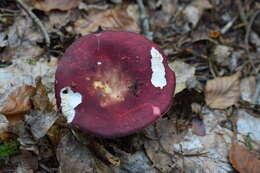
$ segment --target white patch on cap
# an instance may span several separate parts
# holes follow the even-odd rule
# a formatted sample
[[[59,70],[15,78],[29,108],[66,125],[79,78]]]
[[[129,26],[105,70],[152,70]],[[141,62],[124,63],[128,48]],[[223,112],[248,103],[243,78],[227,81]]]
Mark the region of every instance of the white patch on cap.
[[[152,106],[154,116],[155,115],[156,115],[160,116],[161,114],[160,108],[156,106]]]
[[[166,76],[165,68],[163,62],[163,57],[159,52],[158,50],[153,47],[152,46],[151,53],[152,58],[151,61],[152,75],[151,79],[151,83],[156,87],[160,87],[162,89],[167,84],[165,74]]]
[[[82,104],[82,98],[81,94],[77,92],[73,92],[70,87],[66,87],[62,89],[61,89],[60,93],[61,103],[61,107],[63,115],[67,118],[67,122],[70,123],[72,122],[75,116],[75,109],[81,102]]]

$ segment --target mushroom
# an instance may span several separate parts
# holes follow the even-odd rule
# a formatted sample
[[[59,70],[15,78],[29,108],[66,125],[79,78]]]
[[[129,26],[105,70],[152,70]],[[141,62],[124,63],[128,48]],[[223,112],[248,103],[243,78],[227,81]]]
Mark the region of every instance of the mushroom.
[[[97,34],[91,34],[83,37],[76,41],[68,48],[60,62],[56,71],[55,94],[58,108],[67,119],[68,122],[78,127],[84,131],[91,133],[97,136],[108,137],[115,137],[128,135],[138,131],[148,126],[165,113],[171,105],[175,87],[175,76],[173,71],[168,67],[167,60],[165,56],[157,45],[138,34],[125,31],[105,31]]]

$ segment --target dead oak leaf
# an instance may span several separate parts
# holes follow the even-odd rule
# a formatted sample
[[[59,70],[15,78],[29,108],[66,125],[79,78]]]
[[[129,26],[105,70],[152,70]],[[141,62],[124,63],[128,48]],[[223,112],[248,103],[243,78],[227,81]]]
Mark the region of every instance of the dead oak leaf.
[[[37,9],[48,12],[49,11],[54,10],[58,10],[65,11],[69,10],[78,6],[81,0],[33,0],[32,3],[33,6]]]
[[[104,30],[108,29],[117,30],[125,30],[135,32],[140,32],[140,28],[139,28],[137,20],[132,17],[128,14],[126,10],[118,9],[119,8],[115,8],[109,10],[103,11],[96,14],[92,14],[87,17],[89,18],[83,19],[79,19],[75,22],[74,27],[75,25],[75,31],[79,34],[85,35],[88,34],[96,32],[100,27]]]
[[[34,95],[35,91],[35,88],[29,85],[24,85],[22,86],[17,88],[9,94],[2,106],[1,105],[0,112],[8,117],[8,116],[15,115],[19,114],[24,113],[29,110],[30,110],[32,106],[30,98]]]
[[[241,173],[259,173],[260,171],[260,160],[258,159],[259,155],[259,154],[252,152],[251,152],[245,147],[241,146],[238,144],[233,144],[229,153],[229,159],[235,169]]]
[[[221,77],[211,80],[207,81],[207,82],[205,90],[205,99],[206,103],[210,108],[223,109],[224,109],[234,104],[239,100],[240,96],[240,78],[241,74],[242,73],[238,72],[233,75],[226,77]]]

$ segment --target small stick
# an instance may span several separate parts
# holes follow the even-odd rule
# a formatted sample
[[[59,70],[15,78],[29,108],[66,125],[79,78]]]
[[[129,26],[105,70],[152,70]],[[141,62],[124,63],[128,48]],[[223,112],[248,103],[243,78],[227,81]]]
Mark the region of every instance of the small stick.
[[[42,33],[45,39],[45,40],[47,47],[50,47],[50,39],[48,33],[45,28],[41,21],[40,20],[30,9],[23,1],[24,0],[16,0],[17,2],[26,12],[38,26]]]
[[[237,16],[235,17],[223,27],[220,31],[221,34],[225,34],[233,25],[237,19]]]
[[[236,4],[237,3],[240,16],[241,19],[244,25],[245,23],[245,26],[248,22],[247,23],[247,18],[245,14],[244,10],[242,6],[241,0],[236,0]]]

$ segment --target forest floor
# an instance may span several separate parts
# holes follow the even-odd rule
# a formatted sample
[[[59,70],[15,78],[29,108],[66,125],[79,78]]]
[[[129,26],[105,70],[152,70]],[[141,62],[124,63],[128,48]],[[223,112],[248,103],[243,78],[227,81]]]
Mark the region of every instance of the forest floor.
[[[234,173],[260,173],[260,168],[260,27],[260,0],[151,0],[109,0],[1,0],[0,5],[0,173],[53,173],[57,172],[66,173]],[[140,132],[129,136],[112,139],[105,139],[92,136],[66,123],[66,119],[58,113],[54,94],[54,79],[56,68],[65,51],[72,43],[83,35],[100,32],[104,30],[124,30],[140,33],[160,46],[167,57],[170,68],[175,71],[177,82],[174,100],[169,111],[152,125]]]

